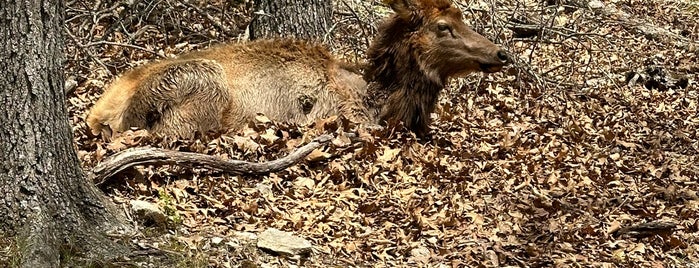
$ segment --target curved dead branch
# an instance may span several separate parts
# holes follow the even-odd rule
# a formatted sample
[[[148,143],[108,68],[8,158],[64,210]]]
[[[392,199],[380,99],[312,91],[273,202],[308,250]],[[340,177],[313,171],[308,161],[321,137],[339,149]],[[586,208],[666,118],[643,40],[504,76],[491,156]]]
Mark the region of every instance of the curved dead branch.
[[[664,28],[641,19],[618,8],[611,4],[604,4],[600,1],[582,0],[566,0],[565,3],[581,8],[589,8],[596,14],[611,18],[616,21],[622,26],[631,32],[641,34],[653,40],[655,40],[667,45],[675,46],[687,49],[692,45],[696,45],[696,42],[686,37],[682,36]]]
[[[132,167],[139,165],[179,165],[206,168],[206,169],[220,171],[236,175],[243,174],[265,174],[283,170],[299,162],[314,150],[327,143],[333,139],[333,135],[325,134],[316,138],[309,143],[297,149],[286,156],[275,160],[264,162],[251,162],[239,160],[232,160],[222,159],[218,157],[199,153],[186,152],[182,152],[165,149],[148,147],[142,148],[133,148],[118,153],[110,157],[98,165],[93,170],[93,180],[98,185],[102,185],[111,177],[120,172]]]

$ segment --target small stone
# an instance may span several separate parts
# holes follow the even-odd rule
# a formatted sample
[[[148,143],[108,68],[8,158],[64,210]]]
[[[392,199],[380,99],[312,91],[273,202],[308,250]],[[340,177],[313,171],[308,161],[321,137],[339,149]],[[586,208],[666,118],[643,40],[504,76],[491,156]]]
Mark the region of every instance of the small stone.
[[[588,3],[588,7],[590,7],[592,9],[598,9],[603,8],[605,7],[604,3],[598,0],[593,0]]]
[[[257,246],[260,248],[269,250],[276,253],[288,255],[302,255],[309,254],[312,249],[312,244],[308,241],[291,233],[282,231],[273,228],[263,231],[258,237]]]
[[[415,248],[410,251],[411,256],[410,259],[411,260],[417,263],[428,263],[430,258],[430,250],[425,247],[421,246]]]
[[[219,237],[215,237],[211,239],[211,243],[214,245],[216,245],[220,244],[223,240],[224,239]]]
[[[432,244],[436,244],[438,241],[439,240],[435,237],[431,237],[426,240]]]
[[[136,219],[139,222],[145,226],[153,226],[164,227],[167,219],[166,215],[162,211],[157,204],[151,203],[146,201],[136,200],[130,201],[131,208]]]

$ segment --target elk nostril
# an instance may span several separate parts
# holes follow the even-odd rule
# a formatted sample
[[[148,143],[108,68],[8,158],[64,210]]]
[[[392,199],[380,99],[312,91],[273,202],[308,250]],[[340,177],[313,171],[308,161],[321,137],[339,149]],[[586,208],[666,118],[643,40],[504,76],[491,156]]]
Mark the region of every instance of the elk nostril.
[[[509,61],[509,57],[507,53],[503,50],[499,50],[496,55],[501,62],[505,63]]]

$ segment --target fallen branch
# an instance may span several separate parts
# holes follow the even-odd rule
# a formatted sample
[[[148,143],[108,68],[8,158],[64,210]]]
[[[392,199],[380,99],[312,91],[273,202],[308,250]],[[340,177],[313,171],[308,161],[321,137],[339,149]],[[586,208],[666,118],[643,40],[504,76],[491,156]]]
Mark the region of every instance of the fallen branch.
[[[147,48],[131,44],[106,41],[95,41],[97,42],[93,42],[86,44],[81,44],[76,42],[77,46],[82,48],[94,46],[99,46],[108,45],[119,46],[140,50],[152,54],[161,58],[168,58],[163,54]]]
[[[142,148],[133,148],[118,153],[110,157],[98,165],[93,170],[93,180],[98,186],[103,184],[111,177],[129,168],[139,165],[180,165],[204,168],[228,173],[236,175],[245,174],[259,175],[283,170],[299,162],[314,150],[333,139],[332,135],[326,134],[318,137],[309,143],[297,149],[286,156],[275,160],[264,162],[251,162],[239,160],[227,160],[214,156],[198,153],[176,151],[165,149],[148,147]]]
[[[637,238],[641,238],[648,237],[656,235],[668,236],[674,232],[676,228],[676,224],[669,222],[650,222],[646,223],[637,224],[632,226],[622,228],[611,233],[616,236],[624,235],[625,234]]]
[[[233,37],[238,35],[234,32],[228,27],[224,25],[218,20],[210,14],[202,9],[195,5],[190,3],[184,2],[184,6],[185,5],[191,8],[198,13],[203,16],[217,28],[222,31],[227,35]]]
[[[618,8],[612,4],[604,5],[601,1],[587,0],[567,0],[566,3],[580,8],[588,8],[596,14],[607,17],[614,21],[616,21],[630,32],[643,35],[653,40],[658,41],[664,44],[687,49],[698,44],[695,41],[666,29],[662,27],[643,20]]]

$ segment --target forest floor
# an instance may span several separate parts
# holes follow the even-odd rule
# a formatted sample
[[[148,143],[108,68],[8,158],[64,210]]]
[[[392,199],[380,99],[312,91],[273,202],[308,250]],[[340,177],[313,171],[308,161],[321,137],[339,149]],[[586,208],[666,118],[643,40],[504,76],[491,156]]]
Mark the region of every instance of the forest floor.
[[[403,131],[378,131],[363,143],[334,142],[301,163],[286,170],[262,176],[235,176],[218,172],[174,166],[139,167],[116,176],[101,188],[118,204],[128,207],[129,200],[144,200],[157,203],[169,217],[167,229],[144,228],[144,235],[133,240],[150,247],[175,253],[174,267],[388,266],[393,267],[699,267],[699,42],[699,1],[616,0],[612,1],[562,1],[565,5],[544,6],[543,1],[478,0],[462,5],[467,22],[516,56],[516,63],[498,74],[476,74],[455,81],[441,96],[431,139],[422,141]],[[345,141],[331,118],[305,127],[260,119],[244,131],[189,140],[174,140],[130,131],[107,141],[89,134],[84,118],[111,79],[130,67],[224,41],[239,41],[252,15],[248,1],[163,1],[155,3],[135,1],[113,6],[109,1],[92,7],[69,1],[66,26],[69,97],[68,104],[80,158],[86,171],[114,153],[133,147],[151,146],[258,162],[280,158],[321,133],[330,133]],[[339,1],[333,36],[322,41],[336,53],[350,61],[359,61],[378,23],[389,11],[374,1]],[[269,227],[291,232],[312,242],[314,252],[302,258],[270,255],[256,248],[253,237]],[[538,30],[530,35],[512,22],[513,18]],[[137,266],[151,267],[159,265],[143,263]]]

